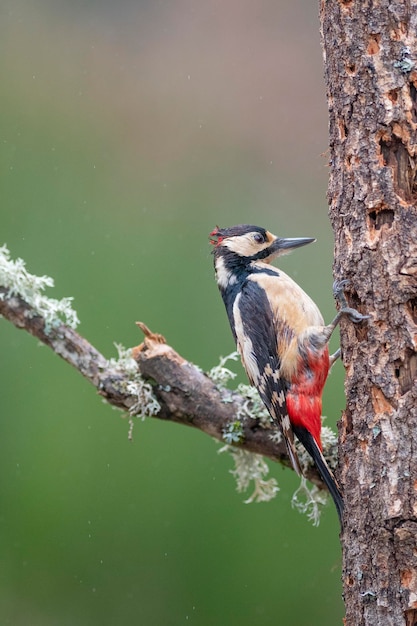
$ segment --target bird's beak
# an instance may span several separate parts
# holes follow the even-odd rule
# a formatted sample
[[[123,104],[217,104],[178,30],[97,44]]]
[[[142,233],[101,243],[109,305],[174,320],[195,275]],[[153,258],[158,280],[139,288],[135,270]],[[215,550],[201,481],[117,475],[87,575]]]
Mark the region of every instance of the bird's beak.
[[[295,248],[299,248],[315,241],[314,237],[297,237],[293,239],[284,239],[281,237],[276,237],[270,245],[259,252],[256,258],[270,264],[276,257],[282,254],[286,254]]]
[[[277,237],[270,245],[269,247],[264,250],[264,259],[267,263],[271,261],[278,256],[282,254],[286,254],[296,248],[301,247],[308,244],[316,241],[316,238],[281,238]]]
[[[273,242],[272,246],[278,250],[289,250],[303,246],[311,243],[317,240],[314,238],[278,238]]]

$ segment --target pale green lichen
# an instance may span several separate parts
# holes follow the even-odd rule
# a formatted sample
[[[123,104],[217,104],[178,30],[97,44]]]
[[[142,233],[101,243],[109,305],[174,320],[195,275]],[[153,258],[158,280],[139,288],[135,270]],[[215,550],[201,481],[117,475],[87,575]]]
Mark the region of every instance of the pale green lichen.
[[[134,424],[133,417],[140,417],[143,419],[159,414],[161,407],[154,395],[151,384],[145,381],[139,373],[137,364],[132,355],[132,349],[126,348],[122,344],[114,343],[118,353],[118,358],[111,358],[108,362],[109,368],[113,369],[116,373],[119,372],[123,375],[123,379],[118,383],[121,392],[132,396],[133,402],[129,409],[129,422],[128,439],[132,441]]]
[[[228,444],[238,444],[243,442],[244,438],[244,433],[242,424],[238,419],[226,425],[228,426],[223,429],[223,437],[224,441]]]
[[[255,387],[240,383],[236,390],[242,397],[244,401],[238,410],[238,417],[241,419],[249,418],[250,419],[258,419],[263,427],[267,429],[271,429],[272,419],[261,399]]]
[[[235,468],[229,472],[235,477],[237,492],[245,492],[249,487],[253,480],[254,486],[251,496],[244,501],[247,504],[254,502],[264,502],[269,501],[274,498],[279,489],[279,487],[275,478],[265,479],[269,472],[269,468],[264,458],[260,455],[226,445],[218,452],[229,452],[232,456],[235,464]]]
[[[29,273],[26,268],[25,263],[22,259],[11,260],[7,245],[0,246],[0,285],[8,290],[8,297],[19,296],[29,304],[34,310],[36,314],[44,318],[46,331],[50,327],[54,327],[62,323],[64,323],[73,328],[77,327],[79,320],[76,312],[71,305],[73,297],[66,297],[59,300],[47,297],[42,293],[46,287],[54,287],[54,282],[52,278],[48,276],[37,276]]]
[[[412,71],[415,67],[415,62],[410,58],[411,52],[409,46],[403,46],[400,52],[400,58],[394,62],[394,67],[398,69],[403,73],[406,74]]]
[[[301,513],[307,515],[308,520],[312,522],[314,526],[318,526],[320,521],[321,511],[323,507],[328,501],[329,494],[314,485],[308,485],[306,478],[302,476],[300,481],[300,485],[293,495],[291,503],[293,507],[297,509]]]
[[[220,361],[218,365],[214,366],[207,374],[210,379],[218,386],[224,388],[226,387],[228,382],[234,379],[237,375],[236,373],[225,367],[225,365],[229,360],[238,361],[239,357],[238,352],[236,351],[224,357],[220,357]]]
[[[154,395],[151,384],[144,380],[138,371],[138,367],[136,362],[132,356],[132,350],[116,343],[115,346],[118,352],[118,359],[113,358],[109,360],[109,368],[127,375],[128,379],[123,381],[123,387],[122,391],[132,396],[135,400],[129,410],[130,417],[139,416],[143,418],[153,416],[159,413],[161,407]]]
[[[133,376],[139,375],[138,372],[138,366],[135,360],[132,355],[132,349],[126,348],[121,344],[115,342],[114,345],[116,349],[118,354],[118,358],[111,358],[108,362],[109,368],[122,371],[127,374]]]
[[[338,439],[336,433],[329,427],[323,426],[321,430],[321,437],[323,449],[328,465],[333,469],[337,468],[338,462],[338,457],[337,453]],[[327,419],[324,416],[323,419]]]

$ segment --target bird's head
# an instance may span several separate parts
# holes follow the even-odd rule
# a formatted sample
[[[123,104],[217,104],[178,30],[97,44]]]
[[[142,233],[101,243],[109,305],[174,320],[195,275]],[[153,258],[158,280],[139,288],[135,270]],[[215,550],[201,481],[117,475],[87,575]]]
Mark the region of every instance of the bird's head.
[[[232,254],[244,261],[250,262],[260,260],[269,264],[275,258],[292,250],[315,241],[315,238],[279,238],[263,228],[257,226],[244,224],[226,228],[222,228],[216,227],[210,234],[210,242],[214,247],[213,252],[215,256],[226,255]]]

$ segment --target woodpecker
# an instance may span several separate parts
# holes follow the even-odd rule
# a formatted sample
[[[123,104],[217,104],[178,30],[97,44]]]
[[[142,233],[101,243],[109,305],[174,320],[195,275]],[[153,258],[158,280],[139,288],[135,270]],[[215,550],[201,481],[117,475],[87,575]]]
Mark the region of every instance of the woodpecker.
[[[244,224],[222,229],[217,226],[210,234],[213,249],[216,280],[225,305],[231,328],[243,366],[252,385],[256,387],[273,421],[281,429],[292,466],[299,476],[302,472],[294,440],[294,434],[311,456],[335,503],[340,521],[343,513],[343,497],[334,476],[322,454],[321,429],[322,393],[330,367],[340,355],[339,349],[334,355],[329,356],[328,341],[343,315],[357,324],[368,317],[348,307],[342,291],[347,281],[334,285],[334,296],[340,300],[342,307],[332,322],[326,326],[318,307],[299,285],[280,269],[270,265],[273,259],[294,249],[314,242],[315,238],[280,238],[261,227]]]

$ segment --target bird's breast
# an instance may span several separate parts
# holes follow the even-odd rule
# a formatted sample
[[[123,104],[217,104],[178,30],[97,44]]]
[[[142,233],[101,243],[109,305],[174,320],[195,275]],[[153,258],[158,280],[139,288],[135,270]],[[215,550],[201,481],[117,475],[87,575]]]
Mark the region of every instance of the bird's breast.
[[[258,283],[261,288],[265,291],[273,311],[276,318],[282,320],[294,329],[298,334],[302,333],[305,329],[311,326],[319,326],[324,324],[323,318],[317,306],[314,302],[302,288],[285,273],[280,270],[275,276],[268,272],[261,272],[249,275],[249,279]],[[270,270],[276,268],[266,267]]]

